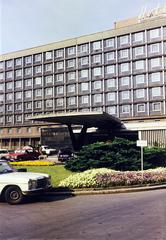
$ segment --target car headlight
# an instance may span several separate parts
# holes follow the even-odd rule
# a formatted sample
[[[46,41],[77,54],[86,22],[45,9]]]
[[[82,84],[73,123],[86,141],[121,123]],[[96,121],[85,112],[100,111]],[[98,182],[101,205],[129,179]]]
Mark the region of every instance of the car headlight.
[[[37,181],[36,180],[32,180],[30,179],[28,183],[28,186],[29,190],[36,189],[37,185]]]

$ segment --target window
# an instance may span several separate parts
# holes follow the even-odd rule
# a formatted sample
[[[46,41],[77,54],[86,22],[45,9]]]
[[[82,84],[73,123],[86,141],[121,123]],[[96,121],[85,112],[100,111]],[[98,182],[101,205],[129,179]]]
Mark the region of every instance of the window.
[[[126,36],[121,36],[120,39],[120,45],[128,44],[129,37],[127,36],[129,35],[124,35]]]
[[[115,58],[115,52],[109,52],[107,53],[106,54],[106,60],[109,61],[116,59]]]
[[[2,73],[0,73],[0,81],[3,81],[3,78],[4,74]]]
[[[93,50],[99,50],[101,47],[101,42],[99,41],[95,42],[93,42]]]
[[[0,94],[0,102],[3,102],[4,100],[4,95],[2,94]],[[6,98],[7,100],[7,96],[6,94]]]
[[[116,97],[116,93],[114,92],[109,92],[111,93],[107,93],[106,96],[107,101],[115,101]]]
[[[87,65],[88,63],[88,57],[85,57],[81,58],[81,65]]]
[[[97,90],[101,89],[102,87],[102,82],[100,81],[95,81],[94,84],[94,89]]]
[[[106,47],[114,47],[114,38],[110,38],[112,39],[106,39],[105,42]]]
[[[20,111],[22,110],[22,104],[21,103],[17,103],[16,105],[15,103],[15,110]]]
[[[135,33],[134,36],[134,41],[137,42],[142,42],[144,38],[144,33],[142,32],[137,32],[139,33]]]
[[[136,97],[139,98],[144,98],[145,96],[145,89],[137,89],[136,92]]]
[[[8,128],[8,134],[12,134],[13,130],[12,132],[12,128]],[[10,115],[9,118],[7,119],[10,119]]]
[[[0,62],[0,69],[3,70],[4,64],[3,62]]]
[[[17,115],[15,116],[16,122],[21,122],[22,120],[22,116],[21,115]]]
[[[152,88],[152,97],[162,96],[161,95],[161,88],[159,87],[154,87],[156,88]]]
[[[123,105],[122,108],[122,113],[130,113],[130,105]]]
[[[35,68],[34,66],[34,70],[35,74],[39,74],[42,73],[42,66],[36,66]]]
[[[50,84],[53,83],[53,76],[51,74],[50,76],[46,76],[45,78],[45,82],[46,84]]]
[[[136,70],[140,70],[144,69],[144,61],[142,60],[138,61],[136,61],[135,64],[135,68]]]
[[[136,84],[144,84],[145,80],[145,75],[141,74],[142,75],[136,75],[135,78]]]
[[[112,88],[116,87],[115,79],[108,79],[107,78],[106,83],[107,88]]]
[[[150,49],[150,53],[158,53],[160,49],[160,44],[158,43],[154,44],[149,45]]]
[[[142,46],[140,47],[138,47],[134,49],[135,51],[135,56],[143,55],[144,53],[144,47]]]
[[[15,71],[15,76],[17,77],[21,77],[22,75],[22,70],[20,69]]]
[[[42,95],[42,89],[36,89],[35,92],[35,96],[37,97],[41,97]]]
[[[59,70],[63,69],[64,65],[63,61],[59,62],[57,62],[57,69]]]
[[[94,103],[101,103],[102,101],[102,94],[95,94],[94,97]]]
[[[129,71],[129,63],[122,63],[124,64],[120,64],[120,66],[121,72],[125,72]]]
[[[8,82],[7,84],[6,82],[6,89],[8,90],[12,90],[13,88],[13,83],[12,82]]]
[[[26,91],[25,92],[25,98],[32,98],[32,91],[30,90]]]
[[[34,77],[34,81],[35,85],[41,85],[42,83],[42,78],[40,77],[36,77],[35,79]]]
[[[83,53],[88,51],[88,45],[86,44],[82,44],[84,45],[80,45],[80,52]]]
[[[63,49],[58,49],[60,50],[56,50],[56,57],[58,58],[59,57],[63,57]]]
[[[36,101],[35,104],[35,108],[38,108],[36,109],[41,108],[42,108],[42,101]]]
[[[94,55],[93,58],[93,63],[100,63],[101,61],[101,55]]]
[[[123,49],[125,50],[122,50],[118,53],[120,54],[120,58],[128,58],[129,56],[129,50],[127,49]]]
[[[116,106],[109,106],[107,109],[107,111],[108,113],[114,115],[112,114],[116,114]]]
[[[67,78],[70,82],[71,81],[76,79],[76,73],[74,72],[71,72],[67,73]],[[80,72],[85,71],[87,70],[83,70]]]
[[[159,82],[161,80],[161,76],[160,72],[154,72],[156,73],[152,73],[151,76],[151,81],[154,82]]]
[[[16,81],[15,83],[15,87],[18,88],[22,88],[22,81]]]
[[[161,111],[161,103],[159,102],[155,102],[157,103],[152,103],[152,111]]]
[[[64,99],[62,98],[60,98],[56,100],[57,104],[58,107],[59,105],[59,107],[64,105]]]
[[[8,112],[13,111],[13,105],[6,105],[6,108]]]
[[[52,51],[47,51],[49,52],[45,52],[44,56],[45,54],[45,60],[51,60],[52,58]]]
[[[128,86],[130,81],[130,78],[128,77],[122,77],[121,79],[120,77],[121,86]]]
[[[11,70],[10,72],[6,72],[6,78],[9,79],[13,78],[13,72]]]
[[[13,65],[13,61],[12,60],[8,60],[7,62],[6,60],[6,64],[7,68],[11,68]]]
[[[25,82],[25,87],[31,87],[32,85],[32,79],[26,79]]]
[[[76,103],[76,97],[71,97],[69,98],[68,99],[68,104],[71,105],[75,105]]]
[[[9,123],[13,122],[12,121],[12,116],[6,116],[6,121]]]
[[[25,130],[27,130],[27,133],[32,133],[32,129],[29,127]]]
[[[34,61],[36,62],[40,62],[42,59],[42,55],[40,54],[36,54],[34,57]]]
[[[21,128],[17,128],[16,130],[17,134],[20,134],[21,132]]]
[[[115,65],[109,65],[111,66],[107,66],[106,69],[106,74],[114,74],[115,72]]]
[[[71,47],[67,49],[68,51],[68,55],[71,55],[75,54],[75,47]]]
[[[74,93],[76,91],[75,86],[75,84],[71,84],[73,85],[68,85],[67,88],[68,93]]]
[[[25,56],[25,64],[31,64],[32,62],[32,57],[31,56],[27,56],[26,58]]]
[[[150,39],[156,38],[160,37],[160,31],[158,27],[157,29],[153,29],[149,31],[150,33]]]
[[[122,91],[122,98],[123,100],[131,98],[130,97],[130,92],[128,91]]]
[[[4,89],[4,84],[0,84],[0,91],[3,91]]]
[[[88,91],[89,89],[89,84],[87,83],[81,83],[81,91]]]
[[[85,95],[87,96],[81,96],[81,103],[84,104],[88,104],[89,102],[89,96]]]
[[[63,86],[59,86],[58,88],[57,86],[57,94],[63,94],[64,90]]]
[[[17,66],[21,66],[22,64],[22,59],[21,58],[17,58],[16,60],[15,58],[15,65]]]
[[[57,82],[61,82],[62,80],[62,83],[64,79],[64,75],[62,74],[57,74],[56,76],[56,80]]]
[[[50,99],[45,101],[46,105],[46,107],[53,107],[53,101],[54,100]]]
[[[44,68],[46,72],[51,71],[52,71],[52,64],[46,64],[44,67]]]
[[[25,75],[27,76],[32,74],[32,68],[25,68],[24,71]]]
[[[21,100],[22,98],[22,92],[16,92],[15,95],[16,100]]]
[[[160,58],[154,58],[152,59],[151,60],[151,68],[160,67]]]
[[[75,67],[75,59],[70,59],[72,60],[68,60],[67,63],[67,67],[71,68],[69,67]]]
[[[86,70],[81,70],[80,73],[81,78],[88,78],[89,73],[88,75],[88,69],[84,69]]]
[[[137,104],[137,112],[145,112],[145,104]]]
[[[93,69],[94,73],[94,76],[98,76],[102,75],[102,68],[95,68]]]
[[[11,101],[13,98],[13,94],[11,93],[7,93],[6,96],[6,100]]]
[[[32,103],[30,102],[26,102],[25,104],[25,108],[28,110],[32,109]]]
[[[53,94],[53,89],[51,88],[46,88],[45,91],[46,96],[52,96]]]

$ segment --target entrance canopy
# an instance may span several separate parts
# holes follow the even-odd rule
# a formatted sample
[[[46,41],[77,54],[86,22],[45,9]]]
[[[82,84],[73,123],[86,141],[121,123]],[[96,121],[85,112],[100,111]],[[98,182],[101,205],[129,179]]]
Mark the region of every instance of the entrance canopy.
[[[49,122],[51,123],[63,125],[67,125],[70,136],[74,150],[78,150],[84,145],[86,136],[87,134],[87,129],[93,127],[97,128],[101,130],[106,130],[107,132],[111,132],[112,136],[115,136],[115,133],[118,132],[122,131],[126,129],[119,119],[112,116],[107,113],[103,112],[73,112],[69,113],[55,114],[39,115],[29,118],[30,120],[39,121]],[[72,127],[73,124],[74,126],[78,125],[82,126],[81,130],[79,134],[74,134]]]
[[[71,112],[71,113],[51,114],[43,115],[39,115],[29,118],[31,120],[48,122],[56,124],[69,125],[82,125],[87,127],[88,128],[95,127],[108,129],[115,128],[121,129],[119,128],[125,128],[124,126],[118,118],[116,118],[109,114],[104,112]]]

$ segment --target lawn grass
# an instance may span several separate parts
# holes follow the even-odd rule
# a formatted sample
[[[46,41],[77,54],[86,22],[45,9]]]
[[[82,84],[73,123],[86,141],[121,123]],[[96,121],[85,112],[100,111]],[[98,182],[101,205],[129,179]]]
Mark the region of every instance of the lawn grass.
[[[53,187],[58,187],[58,185],[60,182],[62,180],[73,174],[74,174],[74,173],[65,169],[63,165],[55,165],[53,166],[26,166],[24,167],[28,170],[27,171],[33,172],[46,173],[50,175],[51,175],[52,179],[52,183]],[[21,166],[18,166],[14,168],[20,169],[18,168],[25,168]]]

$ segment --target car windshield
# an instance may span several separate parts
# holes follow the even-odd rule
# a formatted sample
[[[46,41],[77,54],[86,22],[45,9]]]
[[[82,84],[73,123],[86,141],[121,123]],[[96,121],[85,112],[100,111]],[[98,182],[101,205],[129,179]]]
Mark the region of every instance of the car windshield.
[[[27,152],[24,150],[15,150],[15,153],[18,154],[25,154]]]
[[[0,150],[0,154],[7,154],[9,152],[6,150]]]
[[[0,174],[8,173],[12,172],[16,171],[15,170],[11,165],[6,162],[0,162]]]

